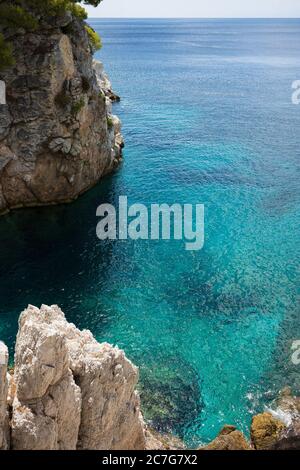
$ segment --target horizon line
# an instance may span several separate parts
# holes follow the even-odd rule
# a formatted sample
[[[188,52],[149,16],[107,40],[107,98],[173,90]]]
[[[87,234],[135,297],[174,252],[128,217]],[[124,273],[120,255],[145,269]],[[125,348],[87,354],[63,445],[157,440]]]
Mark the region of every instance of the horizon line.
[[[281,19],[300,20],[300,17],[284,17],[280,16],[276,17],[225,17],[172,17],[134,17],[112,16],[111,17],[105,16],[101,16],[97,17],[89,16],[88,19],[144,19],[179,19],[198,20],[203,19],[216,20],[229,19],[236,20],[234,19],[240,20],[244,19],[246,20],[271,19],[269,20],[276,19]]]

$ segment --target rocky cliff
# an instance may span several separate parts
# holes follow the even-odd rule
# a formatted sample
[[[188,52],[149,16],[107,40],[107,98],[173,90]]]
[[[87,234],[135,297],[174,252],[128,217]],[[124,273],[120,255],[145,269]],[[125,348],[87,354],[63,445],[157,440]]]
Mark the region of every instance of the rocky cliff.
[[[42,17],[37,28],[31,31],[27,31],[21,27],[17,28],[6,27],[4,31],[6,40],[12,45],[15,64],[1,71],[0,78],[6,85],[6,105],[0,105],[0,213],[18,207],[50,204],[70,201],[95,184],[105,174],[113,170],[120,162],[123,144],[119,119],[112,115],[111,102],[117,98],[112,91],[109,81],[105,75],[101,64],[93,63],[91,45],[86,24],[68,11],[58,16]]]
[[[0,351],[2,360],[0,367],[1,378],[0,387],[0,448],[33,450],[80,449],[145,449],[144,423],[140,411],[139,397],[135,389],[138,378],[138,370],[125,356],[122,351],[107,344],[98,344],[89,331],[80,331],[73,325],[67,322],[61,310],[57,306],[36,308],[30,305],[20,317],[15,353],[14,374],[7,374],[6,369],[8,356],[6,347],[2,343]],[[8,425],[8,414],[11,420]]]

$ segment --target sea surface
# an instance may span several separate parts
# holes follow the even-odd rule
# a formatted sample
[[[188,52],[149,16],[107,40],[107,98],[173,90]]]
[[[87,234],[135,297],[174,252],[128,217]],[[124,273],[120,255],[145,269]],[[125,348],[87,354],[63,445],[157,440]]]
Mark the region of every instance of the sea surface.
[[[191,445],[209,442],[225,423],[235,425],[247,433],[252,414],[263,410],[286,384],[299,391],[300,366],[292,365],[291,343],[300,337],[299,303],[300,199],[299,172],[300,142],[300,106],[292,104],[292,82],[300,78],[300,20],[121,20],[97,19],[90,22],[103,38],[103,48],[96,57],[104,62],[114,87],[123,100],[113,108],[122,120],[126,144],[124,163],[114,175],[107,177],[96,187],[70,205],[17,211],[0,218],[0,337],[13,349],[19,313],[29,304],[59,304],[69,319],[81,328],[90,328],[98,340],[118,344],[140,368],[140,390],[145,418],[160,431],[172,431]],[[96,207],[103,202],[117,204],[119,195],[127,195],[129,203],[201,203],[205,205],[205,245],[201,251],[186,251],[183,241],[99,241],[96,236]]]

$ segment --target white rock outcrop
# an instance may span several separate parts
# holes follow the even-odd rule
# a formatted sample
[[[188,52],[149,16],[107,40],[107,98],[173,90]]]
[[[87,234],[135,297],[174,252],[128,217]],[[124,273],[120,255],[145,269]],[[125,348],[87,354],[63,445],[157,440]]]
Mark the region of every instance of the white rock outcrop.
[[[13,449],[101,449],[106,450],[141,449],[145,448],[144,422],[141,416],[139,398],[135,390],[139,372],[126,357],[122,351],[107,344],[99,344],[89,331],[79,331],[74,325],[67,322],[63,313],[57,306],[48,307],[44,305],[39,309],[30,305],[21,315],[16,345],[14,381],[15,395],[12,402],[11,445]]]

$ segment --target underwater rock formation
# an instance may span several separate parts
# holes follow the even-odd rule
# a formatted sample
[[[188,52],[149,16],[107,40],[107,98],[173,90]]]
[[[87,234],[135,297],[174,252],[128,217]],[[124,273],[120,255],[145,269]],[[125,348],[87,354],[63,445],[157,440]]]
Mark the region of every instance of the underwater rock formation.
[[[200,379],[195,369],[183,359],[178,356],[171,356],[161,351],[155,357],[155,361],[150,359],[146,366],[141,369],[141,376],[143,380],[139,385],[143,407],[143,411],[145,418],[150,421],[152,427],[158,431],[163,433],[171,430],[176,433],[179,437],[183,437],[182,432],[186,423],[190,422],[197,419],[201,413],[203,406],[201,395]]]

